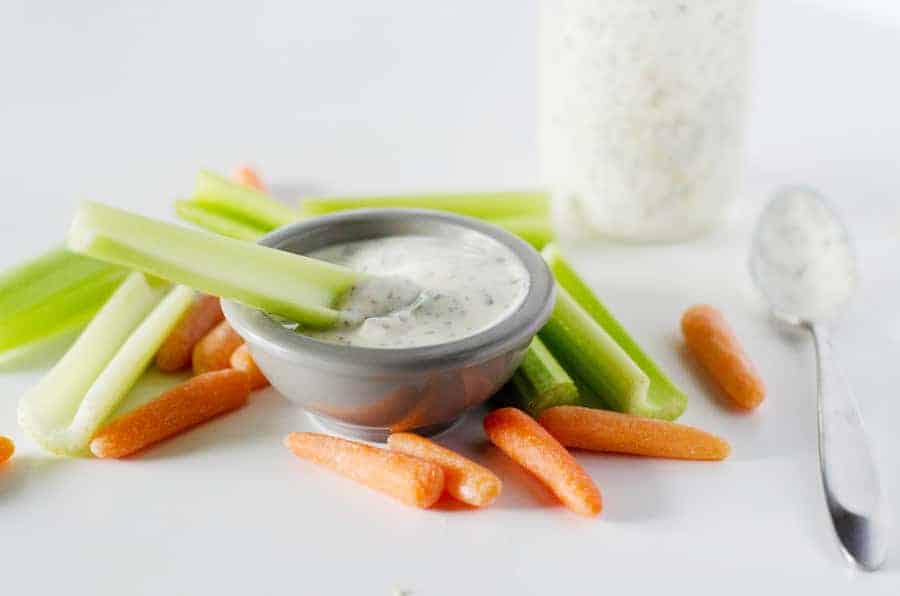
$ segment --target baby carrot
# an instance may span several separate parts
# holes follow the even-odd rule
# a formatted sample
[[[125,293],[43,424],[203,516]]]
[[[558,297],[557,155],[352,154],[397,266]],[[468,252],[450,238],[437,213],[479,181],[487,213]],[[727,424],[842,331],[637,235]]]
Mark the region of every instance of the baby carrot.
[[[260,370],[252,356],[246,343],[236,349],[232,354],[230,358],[231,368],[242,372],[247,375],[251,391],[263,388],[269,385],[269,382]]]
[[[598,451],[681,459],[700,460],[723,460],[730,454],[730,445],[721,438],[696,428],[672,422],[577,406],[559,406],[543,411],[538,420],[559,442],[567,447]]]
[[[502,483],[493,472],[453,451],[445,448],[427,439],[412,433],[395,433],[390,435],[387,442],[389,449],[435,463],[443,469],[445,480],[445,490],[453,497],[463,502],[476,507],[483,507],[494,501],[501,491]]]
[[[234,170],[232,177],[236,182],[260,191],[266,191],[266,187],[254,169],[245,164],[243,164]]]
[[[720,312],[710,305],[697,305],[688,309],[683,315],[681,324],[686,343],[689,349],[707,371],[735,404],[745,409],[753,409],[761,403],[765,396],[765,386],[749,358],[743,350],[737,338]]]
[[[196,375],[212,371],[225,369],[230,367],[230,359],[235,350],[244,343],[242,338],[236,333],[227,321],[222,321],[204,336],[194,347],[192,355],[193,370]]]
[[[492,412],[484,418],[484,429],[491,442],[548,486],[565,505],[577,513],[587,516],[597,516],[602,508],[602,498],[599,490],[591,478],[570,453],[549,433],[532,418],[517,408],[505,407]]]
[[[97,433],[90,443],[90,450],[97,458],[119,458],[124,457],[241,406],[246,402],[250,390],[246,376],[241,372],[229,369],[199,375],[172,389],[159,397],[113,421]]]
[[[10,439],[4,436],[0,436],[0,464],[8,460],[14,454],[15,448],[14,442]]]
[[[289,433],[283,443],[298,457],[328,468],[370,488],[385,493],[413,506],[428,508],[436,502],[443,492],[445,483],[444,473],[438,465],[409,455],[381,449],[364,444],[317,433]]]
[[[213,296],[200,295],[165,341],[157,353],[156,358],[156,364],[158,369],[164,372],[172,372],[187,367],[191,362],[192,352],[196,343],[216,325],[224,319],[219,299]]]

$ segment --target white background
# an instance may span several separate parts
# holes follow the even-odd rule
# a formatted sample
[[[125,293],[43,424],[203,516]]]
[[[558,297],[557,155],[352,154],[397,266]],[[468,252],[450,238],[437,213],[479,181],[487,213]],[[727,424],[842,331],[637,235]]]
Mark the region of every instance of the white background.
[[[823,512],[815,460],[814,380],[810,346],[775,332],[745,272],[749,216],[713,237],[676,247],[601,246],[571,252],[574,261],[626,324],[692,397],[686,420],[731,439],[735,455],[724,464],[693,464],[585,454],[578,455],[604,491],[606,510],[599,520],[582,520],[555,506],[544,490],[483,441],[477,412],[442,440],[477,457],[504,477],[505,493],[488,511],[414,511],[292,459],[279,443],[285,432],[307,428],[306,417],[269,390],[243,410],[126,462],[59,460],[45,456],[16,428],[16,399],[41,374],[41,365],[0,375],[0,433],[14,436],[20,449],[14,462],[0,472],[0,591],[11,594],[389,594],[398,589],[418,594],[745,593],[900,593],[900,540],[885,570],[875,575],[850,572],[839,558]],[[60,241],[77,200],[91,198],[165,217],[201,166],[226,171],[239,161],[255,161],[268,178],[311,192],[370,192],[417,189],[528,187],[538,182],[535,131],[536,1],[376,2],[179,2],[31,1],[0,4],[0,265],[7,266]],[[838,348],[876,444],[895,514],[900,510],[900,308],[898,175],[900,8],[891,1],[762,1],[743,210],[751,215],[774,187],[791,181],[816,185],[839,204],[857,241],[864,276],[861,290],[838,330]],[[682,355],[677,333],[678,314],[697,300],[716,303],[726,311],[765,375],[771,391],[767,403],[750,417],[729,412]]]

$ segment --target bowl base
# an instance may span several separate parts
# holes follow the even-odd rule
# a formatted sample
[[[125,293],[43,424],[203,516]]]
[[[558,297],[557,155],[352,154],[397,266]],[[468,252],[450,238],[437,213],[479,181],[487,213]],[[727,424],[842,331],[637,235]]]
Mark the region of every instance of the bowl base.
[[[389,428],[378,428],[359,426],[340,422],[333,419],[307,412],[307,414],[314,423],[330,434],[334,434],[347,438],[380,443],[385,443],[392,432]],[[458,417],[447,422],[408,429],[403,431],[417,434],[421,436],[433,436],[448,430],[462,418]]]

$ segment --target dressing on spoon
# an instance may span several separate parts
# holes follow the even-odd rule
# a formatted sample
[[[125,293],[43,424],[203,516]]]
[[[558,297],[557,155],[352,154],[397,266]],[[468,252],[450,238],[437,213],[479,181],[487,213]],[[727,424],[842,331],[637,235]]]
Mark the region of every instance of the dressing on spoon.
[[[817,195],[803,188],[788,188],[764,210],[756,229],[754,252],[751,262],[752,273],[776,314],[806,321],[822,320],[831,317],[850,298],[857,281],[857,270],[845,229],[826,203]]]

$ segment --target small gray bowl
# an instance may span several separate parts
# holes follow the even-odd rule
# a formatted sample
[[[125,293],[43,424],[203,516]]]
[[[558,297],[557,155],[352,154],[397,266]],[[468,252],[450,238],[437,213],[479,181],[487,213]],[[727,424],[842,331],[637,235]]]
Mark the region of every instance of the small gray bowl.
[[[555,299],[555,283],[543,259],[529,244],[496,226],[474,219],[436,211],[408,209],[365,209],[318,217],[282,227],[260,239],[259,244],[302,254],[339,243],[387,236],[417,234],[455,238],[463,242],[466,235],[483,234],[504,245],[518,257],[531,277],[528,293],[518,308],[493,326],[474,335],[438,345],[396,349],[367,348],[327,343],[289,330],[261,311],[230,300],[223,300],[223,310],[232,327],[245,339],[258,366],[278,391],[313,414],[328,430],[372,441],[385,441],[390,432],[407,431],[428,435],[447,429],[466,409],[482,403],[506,383],[522,359],[531,339],[549,318]]]

